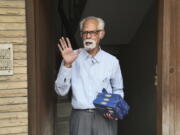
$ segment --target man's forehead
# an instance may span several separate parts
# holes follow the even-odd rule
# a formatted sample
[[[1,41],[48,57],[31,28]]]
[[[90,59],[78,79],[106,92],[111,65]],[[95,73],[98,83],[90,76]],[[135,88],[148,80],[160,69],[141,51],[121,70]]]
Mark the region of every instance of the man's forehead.
[[[93,18],[88,18],[90,19],[85,20],[85,23],[96,23],[97,24],[98,23],[97,19]]]
[[[83,29],[97,29],[98,23],[98,21],[94,19],[89,19],[85,21],[83,25]]]

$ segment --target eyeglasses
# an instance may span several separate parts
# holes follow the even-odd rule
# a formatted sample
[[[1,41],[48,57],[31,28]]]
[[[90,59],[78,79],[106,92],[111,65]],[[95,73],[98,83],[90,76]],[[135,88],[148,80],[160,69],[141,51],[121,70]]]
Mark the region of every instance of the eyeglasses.
[[[87,36],[88,34],[92,36],[95,36],[101,31],[103,30],[95,30],[93,31],[81,31],[82,36]]]

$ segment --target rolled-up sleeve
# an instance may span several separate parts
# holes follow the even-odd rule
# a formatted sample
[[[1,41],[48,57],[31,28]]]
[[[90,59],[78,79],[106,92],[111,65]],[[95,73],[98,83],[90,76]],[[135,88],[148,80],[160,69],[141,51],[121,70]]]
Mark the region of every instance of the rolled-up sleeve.
[[[113,68],[114,68],[111,79],[111,84],[113,93],[118,94],[120,94],[123,99],[124,97],[123,84],[123,80],[120,67],[119,61],[117,60],[114,64]]]
[[[64,62],[62,61],[59,71],[57,78],[55,82],[55,90],[57,94],[63,96],[67,95],[67,94],[69,91],[71,85],[72,69],[73,68],[68,68],[64,66]]]

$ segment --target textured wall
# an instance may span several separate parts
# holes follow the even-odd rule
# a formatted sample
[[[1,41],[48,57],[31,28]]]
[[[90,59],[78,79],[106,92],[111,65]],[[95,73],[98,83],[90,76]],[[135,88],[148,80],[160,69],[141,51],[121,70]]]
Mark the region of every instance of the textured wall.
[[[26,41],[26,35],[25,12],[25,0],[1,0],[0,3],[0,44],[7,43],[11,43],[13,44],[14,56],[14,74],[11,76],[0,76],[0,135],[12,134],[21,135],[27,135],[28,116],[27,109],[27,64]]]

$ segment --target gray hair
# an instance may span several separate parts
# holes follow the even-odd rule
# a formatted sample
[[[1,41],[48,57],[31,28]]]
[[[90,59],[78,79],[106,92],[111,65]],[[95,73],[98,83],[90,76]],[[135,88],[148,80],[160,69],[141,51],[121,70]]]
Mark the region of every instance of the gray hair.
[[[98,29],[100,30],[104,30],[105,24],[104,20],[101,18],[93,16],[89,16],[81,20],[80,25],[80,30],[84,29],[83,28],[83,25],[85,21],[89,19],[93,19],[97,20],[98,24]]]

